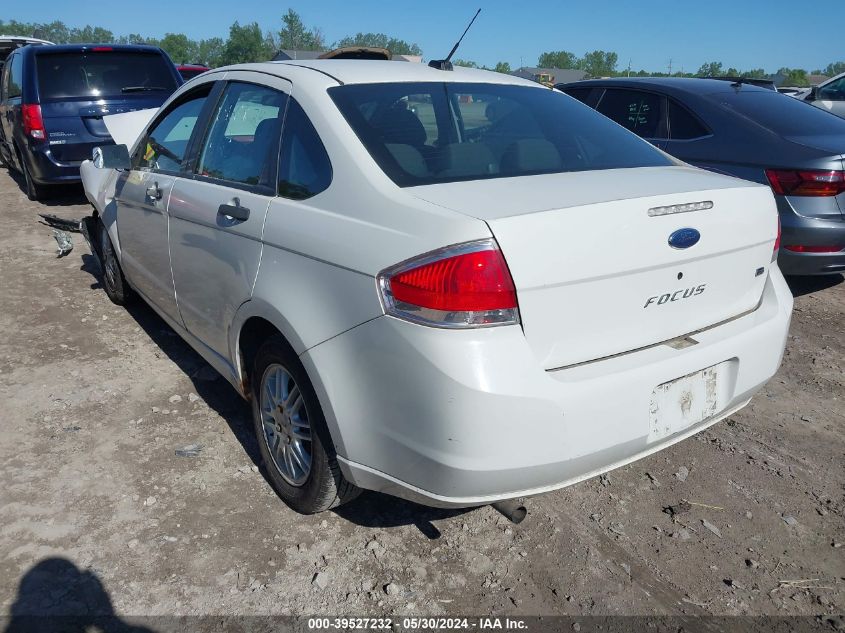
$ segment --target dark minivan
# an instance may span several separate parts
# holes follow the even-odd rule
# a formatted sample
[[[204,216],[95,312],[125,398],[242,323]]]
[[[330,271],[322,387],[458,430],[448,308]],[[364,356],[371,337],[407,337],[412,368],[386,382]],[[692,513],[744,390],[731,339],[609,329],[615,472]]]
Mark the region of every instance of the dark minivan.
[[[94,147],[112,143],[102,116],[143,109],[159,107],[183,81],[167,54],[157,47],[136,45],[75,45],[31,46],[16,49],[6,60],[0,80],[0,159],[23,174],[27,196],[34,201],[44,194],[46,184],[79,182],[79,164],[90,157]]]

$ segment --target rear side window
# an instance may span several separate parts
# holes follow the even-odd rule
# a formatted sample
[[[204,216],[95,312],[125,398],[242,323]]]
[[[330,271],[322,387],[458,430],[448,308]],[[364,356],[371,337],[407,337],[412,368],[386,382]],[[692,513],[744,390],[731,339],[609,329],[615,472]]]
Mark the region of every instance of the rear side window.
[[[316,131],[302,108],[294,99],[290,99],[288,110],[284,124],[279,175],[279,195],[298,200],[309,198],[325,190],[330,185],[332,178],[332,167],[325,149]]]
[[[584,107],[558,91],[536,87],[477,83],[437,82],[409,82],[348,85],[330,88],[329,93],[349,124],[382,170],[400,187],[446,182],[587,170],[670,165],[670,160],[646,143],[622,130],[594,111]]]
[[[268,87],[238,82],[228,84],[201,152],[197,171],[199,175],[246,185],[261,185],[274,188],[281,126],[287,100],[287,94]]]
[[[7,88],[6,93],[6,98],[16,98],[21,96],[22,92],[22,57],[20,54],[14,56],[10,63]]]
[[[157,92],[168,94],[174,91],[178,85],[168,62],[162,54],[154,53],[106,51],[93,51],[76,53],[39,53],[35,55],[38,80],[39,94],[42,101],[87,97],[92,98],[121,96],[134,93]]]
[[[670,138],[674,140],[686,140],[704,137],[711,133],[684,107],[670,100],[668,109]]]
[[[663,139],[667,138],[665,119],[665,98],[657,94],[643,91],[616,89],[607,89],[597,108],[599,112],[642,137],[653,139]]]
[[[144,141],[139,145],[134,162],[136,168],[144,168],[165,171],[181,171],[188,144],[211,88],[211,83],[191,93],[174,107],[150,128]]]

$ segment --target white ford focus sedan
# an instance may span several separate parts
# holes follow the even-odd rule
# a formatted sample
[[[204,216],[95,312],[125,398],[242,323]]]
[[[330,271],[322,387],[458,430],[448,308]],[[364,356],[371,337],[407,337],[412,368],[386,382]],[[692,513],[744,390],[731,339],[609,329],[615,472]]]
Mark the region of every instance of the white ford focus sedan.
[[[738,411],[775,372],[781,362],[793,299],[774,260],[780,230],[770,188],[686,166],[563,93],[505,75],[463,68],[447,71],[411,63],[350,60],[319,60],[243,65],[206,72],[180,88],[126,147],[109,147],[80,168],[88,197],[96,210],[85,226],[103,266],[105,290],[116,303],[140,296],[250,402],[267,477],[285,502],[302,513],[321,511],[353,498],[360,489],[376,490],[438,506],[471,506],[550,491],[616,468],[681,440]]]

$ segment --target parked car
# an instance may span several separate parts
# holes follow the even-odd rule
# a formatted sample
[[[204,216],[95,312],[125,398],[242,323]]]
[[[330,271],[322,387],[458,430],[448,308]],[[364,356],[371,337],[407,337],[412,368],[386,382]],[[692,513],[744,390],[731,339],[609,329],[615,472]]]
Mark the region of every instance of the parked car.
[[[82,160],[90,157],[94,146],[108,144],[110,137],[103,123],[104,115],[159,106],[183,82],[173,64],[162,50],[157,47],[129,45],[55,45],[51,46],[26,46],[12,51],[0,77],[0,155],[5,162],[23,175],[27,196],[34,201],[45,193],[48,184],[79,182],[79,167]]]
[[[822,83],[818,86],[809,89],[806,93],[802,93],[801,97],[807,102],[815,106],[826,110],[840,117],[845,118],[845,72]]]
[[[209,70],[210,68],[206,66],[198,64],[182,64],[176,66],[177,70],[184,81],[187,81]]]
[[[0,35],[0,72],[7,57],[16,49],[28,45],[52,45],[53,43],[46,40],[26,36],[4,35]]]
[[[785,274],[800,275],[834,274],[845,270],[845,121],[781,94],[749,85],[702,79],[666,78],[644,78],[578,82],[558,87],[674,156],[690,164],[771,186],[777,202],[783,232],[778,265]]]
[[[770,188],[683,165],[566,95],[533,82],[494,72],[379,61],[318,60],[235,66],[209,71],[180,88],[142,129],[133,145],[105,148],[80,168],[87,196],[97,211],[84,224],[104,268],[104,289],[117,304],[139,295],[249,401],[267,477],[284,501],[302,513],[321,511],[352,498],[360,488],[378,490],[437,506],[469,506],[549,491],[631,462],[690,436],[740,409],[775,372],[781,360],[793,299],[774,260],[778,234],[776,206]]]

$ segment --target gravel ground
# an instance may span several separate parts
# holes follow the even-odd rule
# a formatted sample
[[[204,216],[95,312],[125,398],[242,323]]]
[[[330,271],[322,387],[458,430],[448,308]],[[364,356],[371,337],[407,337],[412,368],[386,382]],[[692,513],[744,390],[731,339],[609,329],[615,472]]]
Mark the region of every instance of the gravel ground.
[[[529,517],[514,526],[490,507],[456,511],[430,509],[369,492],[339,511],[308,517],[296,515],[278,500],[260,471],[247,407],[221,378],[146,306],[114,307],[99,286],[96,266],[79,234],[72,254],[57,259],[51,229],[38,222],[37,211],[80,218],[88,209],[78,189],[63,191],[45,204],[29,202],[5,169],[0,174],[0,406],[0,614],[110,612],[126,615],[267,614],[407,614],[596,615],[633,614],[802,615],[841,614],[845,605],[845,530],[843,497],[845,438],[845,285],[841,276],[791,283],[797,298],[787,351],[781,370],[750,406],[715,427],[665,451],[601,477],[528,501]],[[176,456],[176,449],[202,445],[196,456]],[[679,506],[673,517],[663,509]]]

